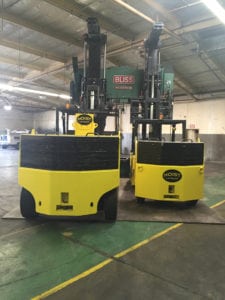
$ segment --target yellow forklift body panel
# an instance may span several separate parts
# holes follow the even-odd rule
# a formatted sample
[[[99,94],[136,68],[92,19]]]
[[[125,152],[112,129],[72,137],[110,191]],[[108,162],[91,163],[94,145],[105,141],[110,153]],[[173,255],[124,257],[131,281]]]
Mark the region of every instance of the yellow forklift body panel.
[[[53,171],[20,167],[19,170],[19,184],[26,189],[31,192],[35,200],[36,212],[44,215],[65,216],[79,216],[93,214],[97,213],[97,204],[103,194],[119,186],[119,169],[113,170],[76,171]]]
[[[94,135],[95,130],[98,126],[98,124],[94,122],[94,114],[84,114],[79,113],[75,114],[75,121],[73,124],[73,126],[75,130],[75,135],[78,136],[87,136]]]
[[[135,176],[136,160],[136,155],[133,154],[133,152],[130,156],[130,175],[131,185],[134,186],[135,184]]]
[[[204,166],[202,165],[185,166],[159,165],[146,164],[136,163],[134,180],[135,184],[135,196],[150,199],[164,201],[180,201],[178,202],[193,200],[197,200],[203,198],[204,170]]]

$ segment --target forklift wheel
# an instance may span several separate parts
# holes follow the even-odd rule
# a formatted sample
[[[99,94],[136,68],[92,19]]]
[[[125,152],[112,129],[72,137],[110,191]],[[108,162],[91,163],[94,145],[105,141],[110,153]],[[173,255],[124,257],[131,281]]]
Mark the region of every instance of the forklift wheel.
[[[20,198],[20,206],[21,214],[24,218],[31,219],[37,216],[37,214],[35,210],[35,202],[33,197],[31,193],[25,189],[23,188],[22,187]]]
[[[141,197],[136,197],[136,200],[138,204],[143,204],[145,202],[145,198]]]
[[[105,215],[105,220],[111,221],[115,221],[117,217],[117,207],[118,193],[118,189],[114,189],[105,195],[104,204],[103,203],[103,208]]]
[[[197,204],[198,200],[191,200],[186,202],[185,201],[186,206],[191,207],[193,207]]]

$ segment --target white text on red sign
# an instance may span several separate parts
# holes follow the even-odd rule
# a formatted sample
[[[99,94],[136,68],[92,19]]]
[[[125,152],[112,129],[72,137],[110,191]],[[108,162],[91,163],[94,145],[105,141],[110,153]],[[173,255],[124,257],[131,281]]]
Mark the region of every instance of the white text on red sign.
[[[113,78],[113,83],[116,84],[134,84],[135,82],[135,77],[132,75],[114,75]]]

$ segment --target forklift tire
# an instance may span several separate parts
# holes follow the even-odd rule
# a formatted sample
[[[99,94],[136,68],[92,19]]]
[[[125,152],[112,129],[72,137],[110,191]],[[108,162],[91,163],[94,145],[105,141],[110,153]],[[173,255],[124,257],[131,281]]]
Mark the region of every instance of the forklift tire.
[[[33,197],[31,193],[25,189],[23,188],[22,187],[20,198],[20,208],[21,214],[24,218],[29,219],[35,218],[37,215],[36,211],[35,210],[35,202]]]
[[[118,193],[118,189],[114,189],[105,195],[104,199],[103,208],[105,215],[105,220],[110,221],[115,221],[117,218],[117,211]]]
[[[143,204],[145,202],[145,198],[141,197],[136,197],[136,200],[138,204]]]
[[[187,207],[193,207],[197,204],[198,200],[191,200],[186,202],[185,203]]]

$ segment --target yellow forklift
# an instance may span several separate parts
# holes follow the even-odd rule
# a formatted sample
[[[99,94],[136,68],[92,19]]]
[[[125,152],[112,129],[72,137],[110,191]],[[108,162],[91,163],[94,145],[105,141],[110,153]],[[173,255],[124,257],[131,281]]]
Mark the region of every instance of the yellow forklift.
[[[138,202],[142,203],[147,199],[162,201],[184,202],[188,205],[193,206],[203,197],[204,170],[204,143],[187,140],[186,135],[186,120],[173,120],[172,116],[173,112],[173,74],[160,67],[160,37],[163,27],[163,23],[155,23],[148,38],[145,42],[145,81],[143,97],[139,99],[131,101],[132,144],[131,161],[131,182],[135,189],[135,195]],[[169,126],[169,133],[164,134],[164,129]],[[179,129],[179,134],[176,133]]]
[[[88,32],[84,37],[84,58],[83,75],[80,81],[75,73],[76,82],[72,84],[71,102],[64,107],[56,108],[56,134],[33,134],[21,136],[20,161],[18,178],[21,188],[20,207],[22,216],[26,218],[33,218],[39,214],[49,216],[82,216],[95,214],[99,211],[104,211],[105,219],[111,221],[117,220],[117,203],[119,182],[120,140],[118,130],[118,112],[107,103],[106,97],[105,63],[107,35],[101,33],[96,18],[89,18],[87,22]],[[106,132],[105,128],[108,116],[113,117],[115,126],[114,131]],[[73,60],[74,66],[78,72],[77,60]],[[62,117],[62,126],[58,123]]]

